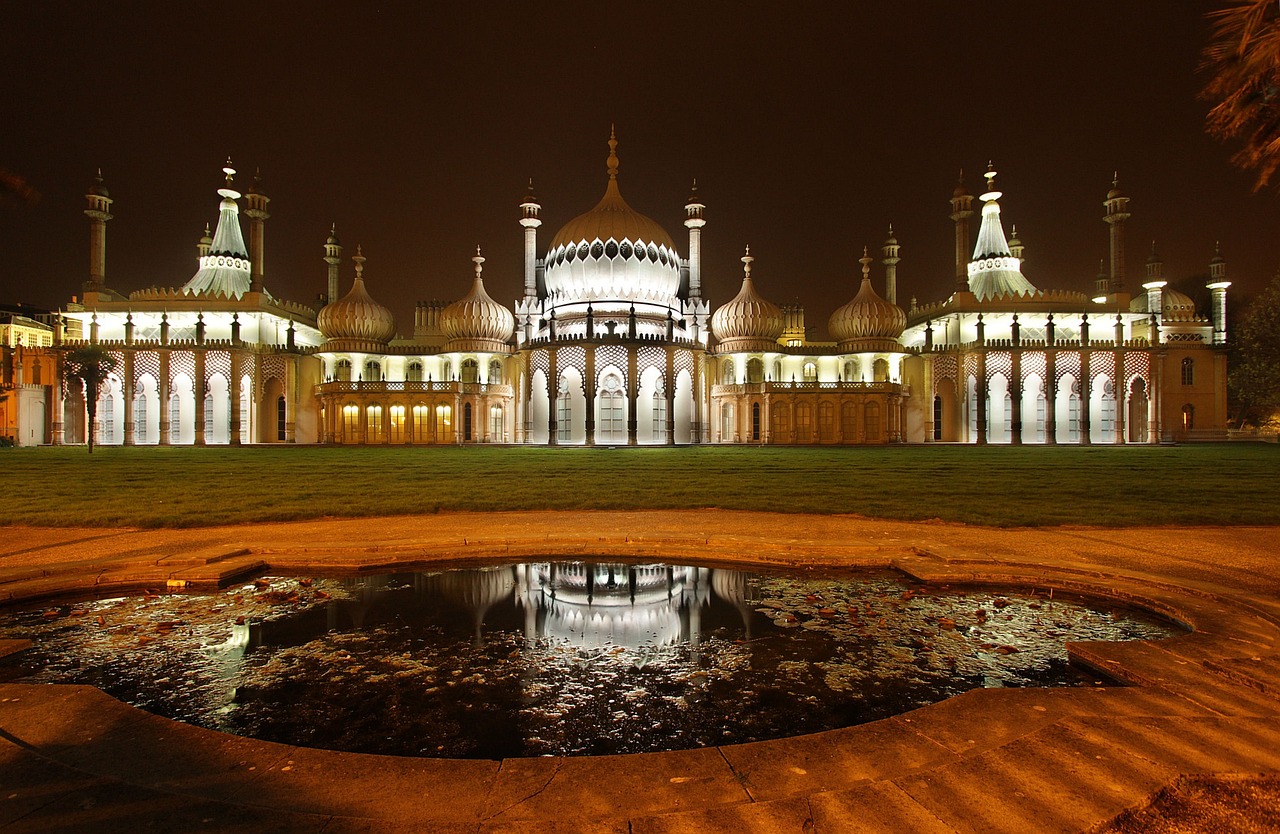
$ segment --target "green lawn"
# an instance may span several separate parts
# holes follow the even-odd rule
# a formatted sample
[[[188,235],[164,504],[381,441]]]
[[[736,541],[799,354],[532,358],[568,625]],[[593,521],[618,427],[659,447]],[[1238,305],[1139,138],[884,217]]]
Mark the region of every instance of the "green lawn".
[[[1086,448],[924,446],[860,448],[761,448],[721,447],[612,449],[456,447],[428,448],[293,447],[219,448],[98,448],[91,457],[82,447],[0,450],[5,494],[0,506],[0,525],[191,526],[343,516],[428,513],[445,510],[730,508],[787,512],[852,513],[887,519],[932,519],[1001,526],[1076,524],[1107,525],[1280,524],[1280,445],[1240,443],[1170,447]]]

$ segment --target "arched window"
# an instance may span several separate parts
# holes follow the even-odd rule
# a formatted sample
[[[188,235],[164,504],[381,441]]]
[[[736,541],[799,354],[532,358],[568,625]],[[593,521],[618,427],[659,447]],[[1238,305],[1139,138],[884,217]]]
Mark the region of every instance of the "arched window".
[[[1181,363],[1181,384],[1184,386],[1190,386],[1194,385],[1194,362],[1192,358],[1186,356]]]
[[[843,364],[842,377],[843,381],[850,382],[857,381],[857,364],[852,360],[848,360]]]
[[[490,360],[488,368],[488,384],[502,384],[503,380],[503,369],[501,361],[497,359]]]
[[[33,362],[31,372],[32,370],[30,384],[37,385],[41,385],[41,377],[42,369],[41,364],[38,360]]]
[[[835,436],[835,408],[833,403],[824,401],[818,405],[818,426],[819,440],[822,442],[830,442],[834,440]]]
[[[352,362],[348,359],[340,359],[336,362],[335,369],[335,377],[336,381],[345,382],[350,382],[352,377]]]
[[[1194,414],[1195,410],[1193,405],[1189,404],[1185,404],[1182,409],[1182,427],[1184,432],[1189,432],[1193,430],[1195,426],[1194,421]]]
[[[790,435],[789,413],[786,405],[778,402],[771,410],[771,443],[790,443]]]
[[[358,441],[359,437],[359,421],[360,409],[356,404],[350,403],[342,407],[342,442],[347,443],[353,443]]]
[[[436,441],[440,443],[452,442],[452,410],[450,405],[439,404],[435,408],[435,433]]]
[[[597,438],[607,443],[625,441],[624,395],[622,389],[622,380],[615,374],[610,373],[602,379],[599,395],[600,420],[597,429]]]
[[[761,408],[759,403],[752,403],[752,410],[751,440],[754,442],[759,442],[761,438]]]
[[[506,441],[505,431],[504,408],[500,405],[494,405],[490,407],[490,419],[489,436],[490,442],[502,443]]]
[[[1110,439],[1114,429],[1116,414],[1116,406],[1115,389],[1112,381],[1108,380],[1103,384],[1103,396],[1101,401],[1100,418],[1100,430],[1105,438]]]
[[[382,428],[383,408],[379,405],[371,405],[366,407],[367,427],[367,440],[371,443],[378,443],[382,441]]]
[[[205,437],[207,442],[211,441],[214,433],[213,418],[213,398],[211,394],[207,393],[204,398],[203,405],[203,420]]]
[[[871,402],[866,404],[864,411],[865,439],[869,443],[876,443],[882,441],[882,424],[879,403]]]
[[[379,382],[382,378],[382,371],[380,361],[371,359],[365,362],[363,373],[363,381],[368,382]]]
[[[844,443],[853,443],[858,440],[857,407],[855,403],[851,401],[847,401],[841,404],[841,429]]]
[[[877,358],[873,364],[873,377],[875,382],[885,382],[889,381],[889,364],[887,360],[883,358]]]
[[[477,383],[479,380],[479,366],[477,360],[473,359],[465,359],[461,365],[461,382],[466,383]]]
[[[726,359],[722,366],[721,380],[723,384],[730,385],[736,383],[736,371],[732,359]]]
[[[722,404],[721,411],[721,442],[734,442],[735,438],[734,413],[734,404],[726,402]]]
[[[1047,400],[1042,384],[1037,389],[1036,404],[1036,438],[1037,442],[1044,442],[1046,438]]]
[[[935,395],[933,405],[933,439],[936,441],[941,441],[943,437],[943,403],[941,397]]]
[[[141,445],[147,443],[147,399],[146,394],[139,392],[135,399],[134,411],[135,421],[135,443]]]
[[[169,442],[173,443],[179,439],[181,435],[180,429],[181,423],[181,407],[179,394],[171,394],[169,409]]]
[[[818,371],[816,363],[812,362],[807,362],[803,364],[802,375],[803,382],[810,383],[818,382]]]
[[[430,418],[431,410],[424,404],[418,404],[413,406],[412,411],[412,434],[414,442],[421,442],[428,439],[428,435],[430,430]]]
[[[781,361],[777,360],[774,364],[773,375],[773,379],[775,382],[779,382],[783,381],[783,366]]]
[[[286,402],[285,397],[282,395],[277,398],[276,408],[277,416],[277,441],[286,441],[286,424],[287,426]]]
[[[390,434],[390,441],[393,443],[403,443],[405,439],[404,433],[405,423],[405,407],[402,405],[392,405],[389,410]]]
[[[471,402],[464,403],[463,421],[464,425],[463,437],[464,441],[471,441],[473,438],[473,408]]]
[[[807,403],[800,403],[796,405],[795,420],[795,424],[797,441],[801,443],[808,443],[812,441],[813,418],[812,413],[812,406]]]
[[[1003,437],[1012,441],[1012,396],[1007,390],[1004,395],[1003,410]]]
[[[1081,389],[1078,381],[1073,381],[1070,390],[1068,405],[1068,439],[1072,442],[1078,442],[1080,438],[1080,414],[1081,402],[1080,393]]]
[[[667,403],[665,391],[661,386],[654,391],[652,412],[653,414],[652,435],[655,442],[665,442],[667,436],[666,432],[667,414]]]
[[[406,381],[411,382],[422,382],[424,378],[423,373],[424,367],[421,361],[415,360],[408,363],[406,367]]]
[[[114,400],[108,389],[100,401],[99,411],[102,428],[101,441],[108,443],[113,442],[114,438],[115,417],[114,412]],[[108,387],[104,385],[104,390]]]
[[[758,384],[763,382],[764,370],[763,360],[759,358],[751,358],[747,364],[747,382],[750,384]]]

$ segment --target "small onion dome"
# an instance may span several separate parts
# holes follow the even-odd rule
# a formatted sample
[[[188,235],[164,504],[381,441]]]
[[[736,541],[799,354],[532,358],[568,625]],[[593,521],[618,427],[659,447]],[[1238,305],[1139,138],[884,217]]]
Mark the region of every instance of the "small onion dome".
[[[1162,308],[1162,317],[1165,321],[1178,322],[1189,322],[1198,320],[1195,302],[1191,297],[1179,291],[1166,287],[1161,292]]]
[[[451,351],[474,351],[505,352],[515,327],[515,318],[511,311],[491,298],[485,290],[481,275],[484,260],[477,245],[476,254],[472,259],[475,266],[475,275],[471,291],[463,298],[447,306],[441,313],[440,322],[441,328],[448,339],[447,349]]]
[[[346,295],[322,308],[318,314],[317,325],[326,338],[325,349],[354,351],[375,352],[384,349],[396,334],[395,320],[391,311],[374,300],[367,291],[363,277],[363,264],[365,259],[358,245],[357,253],[352,259],[356,264],[356,277],[351,290]]]
[[[877,294],[872,286],[869,275],[871,259],[864,251],[862,281],[858,292],[854,298],[836,311],[830,318],[828,324],[829,333],[838,343],[841,351],[900,351],[900,338],[906,325],[906,315],[898,306],[883,299]]]
[[[88,190],[89,195],[104,197],[109,197],[109,193],[104,184],[100,168],[98,170]]]
[[[1112,187],[1109,191],[1106,198],[1108,201],[1119,198],[1126,198],[1127,196],[1118,188],[1118,172],[1113,178]]]
[[[717,309],[711,318],[711,328],[721,348],[727,351],[761,351],[775,348],[784,328],[784,319],[781,308],[760,296],[755,290],[751,276],[751,265],[754,259],[747,248],[745,256],[741,259],[744,265],[744,277],[740,291],[734,298]]]

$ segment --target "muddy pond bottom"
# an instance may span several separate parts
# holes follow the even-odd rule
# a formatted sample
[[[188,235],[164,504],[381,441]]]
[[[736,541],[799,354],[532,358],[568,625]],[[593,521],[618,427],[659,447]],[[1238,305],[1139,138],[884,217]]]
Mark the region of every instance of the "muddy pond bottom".
[[[889,574],[763,575],[709,567],[548,562],[477,569],[342,578],[266,578],[211,595],[149,595],[12,611],[0,618],[0,636],[30,638],[36,645],[0,666],[0,680],[88,684],[159,715],[238,735],[302,746],[392,755],[480,758],[651,752],[758,741],[849,726],[892,716],[978,687],[1091,686],[1111,683],[1069,664],[1066,641],[1160,639],[1180,629],[1143,612],[1036,592],[1006,593],[915,585]]]

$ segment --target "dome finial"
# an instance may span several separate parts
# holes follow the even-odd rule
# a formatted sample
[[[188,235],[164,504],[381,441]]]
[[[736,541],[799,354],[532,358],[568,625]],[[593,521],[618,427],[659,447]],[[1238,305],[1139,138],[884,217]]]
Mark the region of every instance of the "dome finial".
[[[366,259],[362,253],[362,245],[357,243],[356,254],[351,258],[355,264],[356,278],[357,281],[363,281],[363,266]]]
[[[474,268],[476,280],[480,280],[483,267],[482,266],[486,259],[481,254],[481,248],[478,243],[476,246],[476,254],[471,259],[475,266]]]
[[[610,150],[607,160],[607,168],[610,181],[616,179],[619,165],[619,160],[616,151],[618,143],[616,139],[616,135],[614,126],[611,122],[610,137],[608,143]]]
[[[231,158],[228,156],[222,170],[225,176],[226,187],[228,188],[232,187],[234,175],[237,173],[233,165]]]
[[[744,266],[744,280],[749,280],[752,268],[751,265],[755,258],[750,255],[750,246],[746,244],[744,256],[740,259]]]
[[[870,270],[870,265],[873,260],[869,255],[869,248],[864,246],[862,258],[858,259],[862,267],[862,276],[864,280],[869,280]]]

